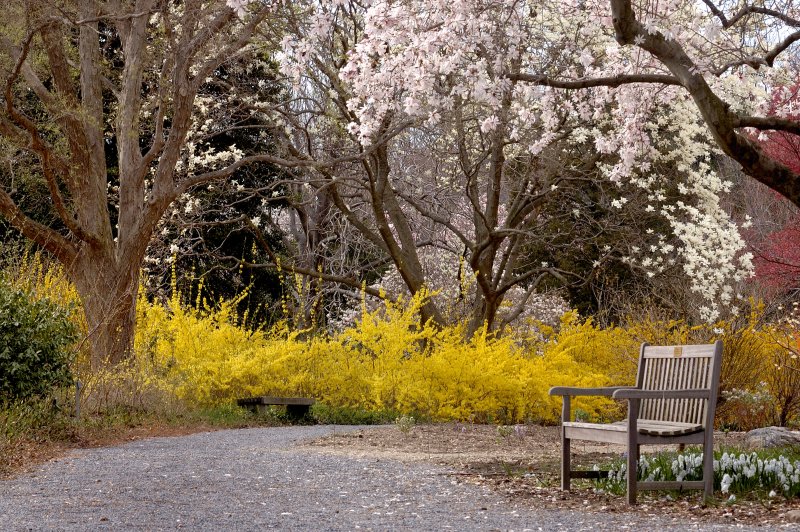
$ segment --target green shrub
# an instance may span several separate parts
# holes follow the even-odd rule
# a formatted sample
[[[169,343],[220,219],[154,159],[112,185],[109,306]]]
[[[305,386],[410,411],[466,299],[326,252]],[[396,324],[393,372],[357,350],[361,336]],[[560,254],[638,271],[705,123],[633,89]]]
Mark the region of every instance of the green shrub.
[[[397,412],[390,410],[381,410],[375,411],[364,408],[354,407],[333,406],[320,402],[316,402],[311,408],[310,412],[312,419],[321,424],[352,425],[374,425],[391,423],[397,416]]]
[[[42,395],[49,391],[55,386],[68,384],[71,380],[70,363],[72,348],[78,337],[77,328],[70,319],[70,309],[64,308],[46,299],[32,300],[25,292],[10,287],[4,280],[0,279],[0,403]]]

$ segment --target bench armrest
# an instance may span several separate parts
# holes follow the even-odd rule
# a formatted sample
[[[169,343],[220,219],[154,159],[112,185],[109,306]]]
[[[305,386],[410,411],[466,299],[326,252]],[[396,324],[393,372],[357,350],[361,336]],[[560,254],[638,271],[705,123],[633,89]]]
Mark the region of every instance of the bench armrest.
[[[621,390],[636,389],[635,387],[625,386],[610,387],[588,388],[566,387],[556,386],[558,387],[552,387],[549,391],[549,395],[554,396],[607,396],[611,397],[616,392]]]
[[[665,390],[620,389],[614,392],[612,396],[615,399],[676,399],[689,398],[706,399],[710,398],[710,390],[706,389]]]

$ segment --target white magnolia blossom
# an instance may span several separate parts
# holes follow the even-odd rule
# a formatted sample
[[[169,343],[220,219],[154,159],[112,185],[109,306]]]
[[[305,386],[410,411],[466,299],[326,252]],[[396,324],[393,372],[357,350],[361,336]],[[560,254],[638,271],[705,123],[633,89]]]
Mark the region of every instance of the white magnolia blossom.
[[[667,241],[670,235],[653,235],[653,244],[645,251],[632,250],[631,259],[647,266],[651,277],[679,260],[691,282],[691,288],[708,302],[699,310],[708,321],[718,318],[721,306],[730,306],[735,298],[735,284],[752,273],[752,257],[746,252],[739,230],[720,204],[720,196],[731,188],[714,170],[714,160],[720,156],[689,96],[678,87],[635,84],[570,91],[511,80],[516,73],[565,79],[580,79],[644,73],[663,73],[663,67],[640,48],[616,44],[607,0],[516,2],[496,0],[376,0],[363,4],[363,32],[338,74],[351,96],[346,105],[358,117],[346,127],[366,147],[378,140],[387,119],[436,123],[466,101],[477,114],[482,135],[505,134],[509,138],[508,155],[525,152],[537,156],[569,126],[569,140],[579,145],[591,141],[598,152],[614,156],[613,163],[599,166],[604,178],[612,182],[634,184],[650,194],[646,212],[658,212],[668,221],[681,246],[677,247]],[[689,0],[674,0],[664,3],[635,6],[647,32],[680,42],[691,53],[708,44],[723,46],[734,38],[701,5]],[[280,58],[282,72],[300,84],[316,51],[330,46],[332,29],[342,16],[341,0],[303,3],[308,15],[304,31],[284,37]],[[755,111],[753,102],[765,100],[752,92],[752,76],[779,76],[773,72],[765,75],[752,72],[720,78],[708,75],[707,82],[738,110]],[[713,67],[703,55],[695,56],[700,74]],[[681,199],[667,201],[669,185],[676,185]],[[610,201],[615,209],[625,209],[625,197]]]

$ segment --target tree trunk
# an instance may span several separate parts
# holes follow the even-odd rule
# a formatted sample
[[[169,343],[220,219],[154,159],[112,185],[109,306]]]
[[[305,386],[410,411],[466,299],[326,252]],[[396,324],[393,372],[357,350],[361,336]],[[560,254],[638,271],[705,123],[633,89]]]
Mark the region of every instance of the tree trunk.
[[[136,306],[139,276],[138,263],[130,264],[122,264],[104,254],[83,252],[68,271],[82,300],[87,324],[87,332],[90,351],[90,363],[93,370],[108,366],[116,365],[127,357],[132,349],[135,330]]]
[[[388,149],[385,145],[377,148],[372,158],[373,166],[369,170],[372,200],[371,204],[378,232],[383,240],[387,250],[404,282],[412,295],[416,295],[421,290],[426,287],[426,277],[417,250],[417,243],[408,218],[398,202],[389,178],[391,171],[389,163]],[[446,319],[430,296],[419,309],[423,324],[430,322],[436,327],[445,325]],[[394,227],[397,238],[390,227],[390,222]]]
[[[91,367],[96,369],[123,361],[132,349],[139,273],[147,245],[165,212],[175,199],[199,185],[227,178],[245,164],[272,159],[268,154],[240,158],[224,167],[197,173],[175,173],[190,132],[198,122],[194,102],[204,83],[225,62],[234,57],[241,59],[255,31],[273,11],[267,6],[252,9],[244,22],[225,4],[188,3],[175,11],[154,0],[133,2],[74,2],[64,6],[51,2],[12,3],[10,12],[28,15],[0,45],[0,72],[5,91],[0,120],[0,137],[4,146],[36,158],[32,175],[41,175],[41,185],[46,186],[59,229],[40,223],[16,203],[13,185],[0,179],[0,214],[26,237],[42,246],[62,263],[82,299],[87,322]],[[106,160],[109,143],[116,143],[117,159],[109,168]],[[144,118],[153,119],[153,129],[139,125]],[[118,177],[118,197],[110,193]],[[144,98],[144,85],[156,98]],[[112,218],[110,209],[119,208],[118,216]],[[123,61],[108,61],[111,53]],[[30,31],[20,42],[12,41]]]
[[[471,338],[477,331],[486,326],[488,331],[493,331],[499,306],[502,301],[502,297],[494,293],[487,295],[482,293],[478,289],[473,307],[473,311],[467,331],[467,339]]]

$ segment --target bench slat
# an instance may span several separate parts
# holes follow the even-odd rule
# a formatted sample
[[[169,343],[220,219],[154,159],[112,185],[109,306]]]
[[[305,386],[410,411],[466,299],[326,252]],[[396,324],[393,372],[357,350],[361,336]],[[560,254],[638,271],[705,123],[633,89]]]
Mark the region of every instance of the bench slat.
[[[310,398],[292,397],[259,396],[257,397],[238,399],[237,404],[241,406],[262,405],[299,405],[310,406],[315,404],[315,400]]]
[[[703,345],[691,345],[669,346],[648,346],[647,351],[644,356],[645,359],[668,358],[683,358],[704,357],[706,358],[714,356],[715,348],[714,344],[707,344]],[[680,354],[676,355],[676,348],[680,348]]]
[[[692,434],[703,431],[703,426],[698,424],[684,423],[639,419],[637,422],[637,429],[640,434],[659,436],[676,436]],[[578,422],[565,422],[562,426],[577,429],[585,429],[595,431],[604,431],[624,433],[627,432],[627,422],[620,422],[608,424],[601,424]]]

